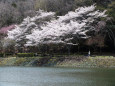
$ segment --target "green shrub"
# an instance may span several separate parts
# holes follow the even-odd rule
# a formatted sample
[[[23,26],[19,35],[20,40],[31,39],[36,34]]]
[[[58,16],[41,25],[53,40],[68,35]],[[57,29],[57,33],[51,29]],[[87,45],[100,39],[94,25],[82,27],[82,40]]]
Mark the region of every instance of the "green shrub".
[[[12,56],[14,54],[12,53],[7,53],[4,55],[8,56]]]
[[[13,56],[13,53],[0,53],[0,57],[4,57]]]
[[[34,57],[34,53],[19,53],[18,52],[17,57]]]

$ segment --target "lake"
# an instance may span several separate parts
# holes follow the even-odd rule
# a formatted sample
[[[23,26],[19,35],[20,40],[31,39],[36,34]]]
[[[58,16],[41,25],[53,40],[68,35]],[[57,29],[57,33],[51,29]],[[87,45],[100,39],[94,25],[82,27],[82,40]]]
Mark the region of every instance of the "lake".
[[[115,69],[105,68],[58,68],[42,67],[0,67],[0,86],[115,86]]]

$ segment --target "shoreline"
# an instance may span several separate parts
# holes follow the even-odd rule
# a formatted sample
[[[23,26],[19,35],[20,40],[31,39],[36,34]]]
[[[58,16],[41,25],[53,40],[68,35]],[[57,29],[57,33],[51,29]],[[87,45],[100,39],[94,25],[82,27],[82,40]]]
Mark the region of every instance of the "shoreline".
[[[69,67],[84,68],[115,68],[115,57],[111,56],[98,56],[94,57],[78,56],[67,56],[69,57],[65,56],[67,57],[14,57],[4,58],[0,58],[0,66],[3,67],[8,67],[13,66],[18,67],[16,66],[29,67]]]

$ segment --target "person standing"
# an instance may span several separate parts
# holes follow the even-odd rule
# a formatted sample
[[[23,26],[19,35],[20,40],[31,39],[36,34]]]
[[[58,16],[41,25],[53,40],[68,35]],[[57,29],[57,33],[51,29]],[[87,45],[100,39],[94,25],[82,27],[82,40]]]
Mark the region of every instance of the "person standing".
[[[92,55],[91,54],[90,50],[89,49],[88,56]]]

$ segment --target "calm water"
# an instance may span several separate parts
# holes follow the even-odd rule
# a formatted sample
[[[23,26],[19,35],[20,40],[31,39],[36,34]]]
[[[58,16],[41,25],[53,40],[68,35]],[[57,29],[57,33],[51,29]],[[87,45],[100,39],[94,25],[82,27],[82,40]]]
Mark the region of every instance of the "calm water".
[[[115,86],[115,69],[94,69],[78,68],[46,68],[32,67],[34,68],[28,67],[0,67],[0,86]]]

